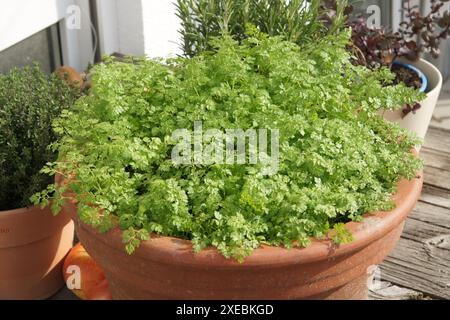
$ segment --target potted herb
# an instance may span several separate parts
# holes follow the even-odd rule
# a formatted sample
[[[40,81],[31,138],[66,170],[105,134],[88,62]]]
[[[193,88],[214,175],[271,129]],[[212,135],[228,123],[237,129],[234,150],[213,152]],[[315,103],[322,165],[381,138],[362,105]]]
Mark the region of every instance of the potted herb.
[[[51,177],[39,172],[45,164],[56,160],[56,152],[48,148],[56,139],[50,123],[60,115],[61,111],[70,108],[80,91],[72,88],[55,75],[46,76],[36,64],[34,66],[11,70],[8,74],[0,74],[0,299],[41,299],[50,296],[62,287],[63,283],[61,269],[63,259],[72,246],[74,228],[69,216],[62,214],[54,218],[49,208],[41,209],[37,206],[33,206],[28,198],[51,182]]]
[[[352,29],[352,41],[348,48],[353,53],[352,62],[371,68],[388,67],[396,76],[394,83],[403,82],[425,93],[418,101],[405,105],[402,110],[383,110],[385,118],[389,120],[399,122],[401,126],[414,132],[420,137],[424,138],[442,86],[442,76],[438,69],[419,56],[424,51],[434,57],[439,56],[439,47],[442,40],[446,39],[450,31],[450,14],[442,8],[447,1],[432,0],[429,12],[425,15],[421,14],[417,5],[411,5],[411,1],[404,1],[406,21],[401,22],[399,32],[393,32],[386,28],[374,29],[367,26],[364,18],[348,19],[353,9],[346,0],[296,0],[290,1],[278,0],[274,1],[264,0],[251,1],[247,0],[177,0],[177,6],[181,24],[182,48],[185,55],[191,57],[200,52],[212,50],[209,39],[225,32],[233,35],[236,40],[240,41],[245,38],[245,27],[249,22],[268,35],[283,35],[287,40],[300,44],[313,40],[347,27]]]
[[[323,0],[293,0],[287,1],[279,0],[177,0],[177,15],[180,19],[181,23],[180,33],[182,42],[181,47],[185,56],[190,57],[205,51],[210,51],[214,49],[210,40],[225,33],[230,34],[239,42],[247,38],[247,27],[250,23],[260,31],[272,36],[283,35],[285,39],[298,44],[303,44],[314,40],[327,34],[331,34],[342,28],[349,12],[346,0],[338,0],[333,2],[333,15],[327,14],[324,20],[324,11],[329,10],[323,6]]]
[[[63,113],[54,128],[63,136],[58,143],[59,160],[47,166],[46,171],[59,176],[57,183],[35,196],[36,203],[52,201],[54,211],[70,212],[75,221],[78,236],[86,249],[104,270],[114,299],[197,299],[364,298],[367,294],[367,268],[382,261],[399,239],[406,215],[412,210],[421,190],[421,161],[410,152],[417,141],[396,124],[384,121],[378,114],[379,109],[415,102],[419,95],[417,91],[402,84],[385,86],[393,81],[392,73],[352,65],[346,46],[350,38],[349,31],[335,33],[302,46],[254,32],[240,43],[227,36],[214,40],[214,51],[187,58],[122,62],[109,59],[93,68],[91,94],[78,100],[74,108]],[[229,129],[250,133],[268,130],[267,141],[276,142],[265,149],[258,143],[259,160],[251,164],[252,139],[247,142],[248,149],[238,151],[239,142],[217,143],[212,146],[231,146],[232,162],[221,163],[215,156],[224,154],[219,147],[212,154],[206,132],[225,133]],[[275,171],[267,172],[267,165],[277,164]],[[181,145],[186,149],[180,153],[173,151]],[[182,155],[182,162],[176,161],[176,155]]]
[[[421,14],[418,5],[412,5],[410,0],[403,1],[406,20],[402,21],[397,32],[393,32],[386,28],[375,29],[368,27],[364,18],[360,17],[347,23],[352,29],[352,44],[350,48],[354,53],[354,62],[372,68],[387,67],[396,74],[396,82],[402,82],[421,91],[426,93],[426,97],[417,103],[407,105],[401,110],[385,111],[384,115],[387,120],[399,122],[401,126],[414,132],[420,137],[424,138],[427,130],[442,87],[442,76],[439,70],[430,63],[419,57],[423,53],[428,53],[434,58],[439,57],[439,48],[442,41],[446,39],[450,33],[450,15],[448,10],[442,10],[446,1],[431,0],[428,14]]]

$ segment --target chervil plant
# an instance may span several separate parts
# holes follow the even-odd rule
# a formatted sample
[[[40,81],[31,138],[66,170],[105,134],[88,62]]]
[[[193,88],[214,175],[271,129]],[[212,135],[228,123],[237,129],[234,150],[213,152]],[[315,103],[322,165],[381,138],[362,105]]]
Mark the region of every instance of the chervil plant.
[[[59,116],[62,110],[67,109],[71,106],[79,93],[76,89],[70,87],[56,75],[46,76],[36,64],[34,66],[11,70],[7,75],[0,74],[0,211],[22,207],[30,205],[30,196],[43,188],[51,182],[51,178],[47,175],[40,173],[40,169],[48,162],[55,161],[56,153],[48,149],[49,144],[57,140],[50,124],[54,119]]]
[[[342,32],[302,46],[274,37],[256,33],[240,43],[228,36],[214,40],[215,53],[203,53],[191,59],[144,60],[127,63],[110,59],[94,67],[91,94],[80,99],[73,110],[65,111],[54,127],[64,137],[54,146],[59,153],[59,160],[46,167],[45,172],[62,174],[70,183],[51,186],[33,198],[36,203],[46,204],[53,198],[53,208],[56,213],[68,198],[75,198],[80,219],[103,233],[118,225],[123,231],[123,241],[128,252],[132,253],[142,241],[156,234],[191,240],[196,251],[213,245],[225,256],[242,260],[262,244],[291,247],[308,245],[310,237],[325,238],[331,229],[336,230],[332,238],[338,243],[352,240],[342,223],[360,219],[365,212],[392,208],[391,196],[400,178],[414,178],[422,163],[409,152],[417,141],[395,124],[385,122],[376,112],[383,107],[394,108],[421,99],[416,91],[403,85],[384,86],[393,80],[392,75],[387,69],[372,71],[364,67],[352,65],[346,47],[350,38],[350,32]],[[248,164],[220,165],[176,165],[171,159],[171,151],[176,142],[172,137],[174,130],[184,128],[191,129],[195,120],[202,120],[204,128],[280,129],[280,160],[278,173],[270,176],[261,174],[261,166]]]

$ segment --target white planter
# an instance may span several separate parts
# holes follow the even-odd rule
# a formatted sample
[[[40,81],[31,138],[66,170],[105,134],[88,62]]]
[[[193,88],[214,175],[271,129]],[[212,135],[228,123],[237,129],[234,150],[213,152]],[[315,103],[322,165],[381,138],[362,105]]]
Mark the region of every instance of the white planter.
[[[405,128],[417,134],[417,136],[423,139],[425,136],[433,114],[442,86],[443,79],[439,70],[432,64],[425,60],[421,59],[415,62],[411,62],[407,60],[400,60],[400,61],[411,64],[422,71],[428,77],[428,87],[426,93],[427,97],[421,102],[420,100],[421,108],[415,111],[415,113],[411,112],[402,118],[403,114],[401,109],[393,111],[387,110],[383,112],[383,115],[386,120],[399,123],[401,127]]]

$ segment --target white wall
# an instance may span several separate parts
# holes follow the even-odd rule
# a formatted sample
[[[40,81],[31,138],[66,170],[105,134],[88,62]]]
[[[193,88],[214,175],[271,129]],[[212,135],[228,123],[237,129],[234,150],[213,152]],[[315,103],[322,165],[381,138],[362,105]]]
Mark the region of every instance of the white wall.
[[[180,38],[178,32],[180,25],[179,19],[176,15],[176,8],[174,2],[176,0],[142,0],[143,10],[144,39],[145,43],[145,53],[149,56],[153,57],[164,56],[162,57],[173,56],[182,52],[179,48]]]
[[[97,6],[99,30],[100,42],[100,48],[101,54],[111,54],[117,52],[128,55],[141,56],[145,54],[145,49],[143,19],[142,0],[97,0]]]
[[[116,52],[120,52],[119,48],[118,25],[118,21],[117,2],[114,0],[97,0],[96,5],[97,5],[98,23],[98,29],[100,52],[103,54],[110,54]]]
[[[134,55],[143,55],[145,52],[145,45],[143,19],[143,9],[142,2],[146,2],[139,0],[116,0],[119,19],[118,38],[119,36],[119,48],[122,54],[123,53]]]
[[[89,0],[73,0],[72,2],[80,8],[80,28],[75,28],[75,29],[67,27],[66,20],[62,20],[60,22],[61,44],[63,56],[63,64],[71,66],[80,72],[86,69],[89,64],[94,62],[95,53],[93,46],[90,13],[89,4]],[[69,24],[71,20],[70,16],[72,13],[70,10],[65,12],[66,19],[69,17]]]
[[[65,9],[71,0],[43,0],[0,0],[1,9],[0,10],[0,51],[1,51],[52,25],[61,19],[65,16]]]
[[[92,49],[92,41],[90,29],[89,6],[88,0],[0,0],[0,51],[1,51],[56,23],[60,22],[61,38],[61,42],[64,63],[71,66],[80,71],[86,68],[88,64],[92,59],[93,54]],[[68,16],[67,10],[70,5],[77,5],[81,10],[81,29],[75,29],[71,30],[65,27],[64,19]]]
[[[181,52],[178,48],[179,40],[178,29],[180,28],[178,19],[175,14],[175,7],[172,0],[97,0],[97,9],[99,18],[99,32],[101,40],[100,44],[101,54],[110,54],[116,52],[138,56],[147,55],[151,57],[162,57],[173,56]]]

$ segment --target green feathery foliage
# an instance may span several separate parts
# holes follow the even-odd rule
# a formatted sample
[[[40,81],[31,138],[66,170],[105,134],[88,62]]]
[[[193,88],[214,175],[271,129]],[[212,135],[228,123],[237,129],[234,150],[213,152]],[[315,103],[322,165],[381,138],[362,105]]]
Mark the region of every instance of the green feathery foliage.
[[[257,33],[239,42],[228,36],[213,40],[214,53],[203,53],[191,59],[143,60],[133,63],[119,62],[111,59],[94,67],[91,94],[78,101],[74,110],[65,111],[55,126],[58,134],[64,135],[56,146],[61,159],[47,167],[44,172],[62,174],[72,179],[68,186],[52,186],[34,197],[35,203],[48,204],[49,197],[53,199],[53,209],[57,213],[65,200],[64,194],[70,188],[78,202],[77,207],[81,220],[103,232],[117,225],[124,231],[124,245],[130,253],[153,233],[192,240],[196,251],[213,245],[225,256],[242,260],[263,243],[276,246],[307,246],[311,237],[323,238],[335,226],[335,241],[339,243],[352,240],[342,223],[360,219],[365,212],[392,208],[391,196],[400,178],[413,179],[423,163],[409,152],[418,141],[396,124],[385,122],[377,113],[382,107],[395,108],[423,98],[421,94],[403,85],[384,86],[394,78],[387,68],[376,71],[352,65],[346,47],[350,37],[349,30],[318,39],[314,42],[300,46],[280,38]],[[172,133],[181,128],[192,129],[195,120],[202,120],[204,129],[279,129],[280,137],[279,171],[273,175],[263,175],[261,164],[206,165],[196,164],[178,165],[171,160],[171,152],[175,144]]]
[[[182,48],[185,55],[191,57],[203,51],[208,51],[212,50],[211,40],[215,37],[225,34],[231,35],[240,42],[246,38],[246,33],[249,25],[255,26],[258,30],[271,36],[283,35],[287,40],[300,44],[313,41],[327,34],[334,34],[345,26],[345,16],[344,11],[347,5],[347,0],[338,0],[336,12],[333,12],[331,25],[325,26],[324,20],[326,13],[321,5],[323,0],[189,0],[177,0],[177,15],[181,21],[181,28]]]

